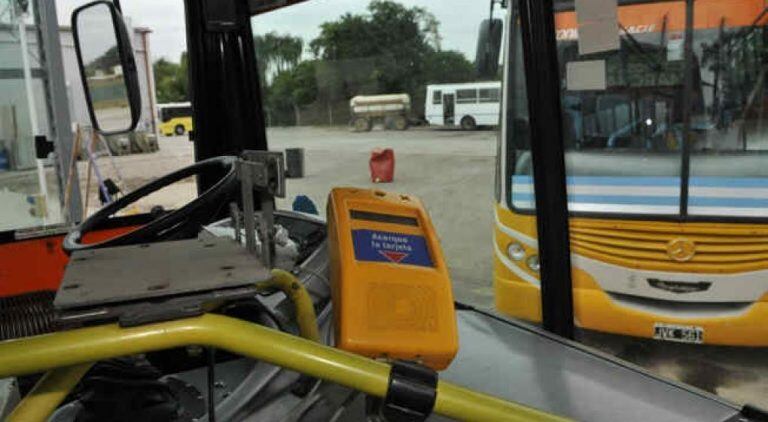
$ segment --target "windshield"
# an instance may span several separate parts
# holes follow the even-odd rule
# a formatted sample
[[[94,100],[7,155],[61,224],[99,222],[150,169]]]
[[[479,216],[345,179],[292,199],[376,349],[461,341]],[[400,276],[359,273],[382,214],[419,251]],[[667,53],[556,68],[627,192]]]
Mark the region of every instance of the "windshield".
[[[574,310],[578,340],[667,377],[690,384],[734,402],[767,406],[765,350],[733,347],[768,345],[765,320],[768,313],[767,250],[768,229],[757,224],[712,223],[726,217],[742,223],[768,215],[768,166],[762,165],[766,119],[764,0],[695,0],[690,49],[686,49],[685,1],[618,0],[617,43],[609,48],[583,52],[585,33],[578,21],[574,4],[612,4],[617,1],[553,1],[567,166],[571,232]],[[536,324],[542,321],[540,264],[537,232],[530,146],[529,111],[518,15],[503,23],[501,67],[494,76],[477,72],[478,28],[506,13],[499,3],[515,11],[521,0],[497,2],[457,0],[311,0],[251,17],[250,22],[262,108],[254,107],[254,121],[265,122],[269,150],[286,152],[287,198],[277,198],[277,208],[325,217],[329,191],[346,185],[419,197],[434,223],[449,270],[454,299],[473,308]],[[194,148],[223,141],[221,136],[196,135],[188,103],[204,82],[216,88],[235,85],[189,77],[202,58],[186,52],[183,6],[196,2],[123,1],[142,78],[145,125],[137,134],[106,140],[102,151],[89,151],[94,138],[84,135],[79,167],[83,190],[85,216],[102,206],[101,189],[110,178],[126,193],[200,158]],[[582,366],[542,351],[527,325],[520,330],[530,341],[517,342],[502,329],[475,327],[460,333],[461,340],[472,342],[472,331],[482,330],[499,342],[477,343],[490,353],[464,355],[484,368],[460,383],[487,392],[500,377],[509,393],[544,395],[547,403],[591,413],[596,407],[621,408],[620,396],[629,397],[616,381],[615,396],[585,403],[580,391],[584,381],[600,385],[600,377],[585,376]],[[30,212],[28,196],[36,193],[32,132],[26,125],[24,91],[18,80],[12,104],[0,104],[0,147],[5,138],[11,170],[3,172],[0,148],[0,173],[12,189],[17,182],[15,157],[23,151],[25,186],[14,206],[25,219]],[[127,213],[153,211],[154,216],[183,205],[197,195],[193,177],[144,199]],[[88,124],[76,67],[67,77],[74,123]],[[22,139],[8,138],[1,124],[17,116]],[[420,312],[424,302],[394,306],[396,313]],[[225,104],[241,100],[236,90],[220,89]],[[66,8],[89,0],[58,0],[63,16],[70,16]],[[491,365],[489,355],[497,354],[511,365]],[[553,394],[552,382],[564,387],[569,394]],[[64,55],[74,57],[74,46],[69,40]],[[234,42],[224,27],[225,46]],[[687,217],[701,217],[705,222],[687,222]]]
[[[442,245],[454,281],[454,297],[489,309],[492,305],[490,257],[481,246],[491,243],[493,176],[500,108],[500,75],[486,79],[477,74],[474,64],[478,27],[490,15],[487,6],[468,7],[464,0],[403,2],[395,1],[345,2],[338,0],[314,0],[253,17],[252,22],[267,128],[267,138],[270,150],[288,150],[292,156],[303,149],[304,176],[288,180],[288,198],[278,201],[279,208],[313,210],[324,216],[328,192],[336,186],[355,186],[417,195],[426,205],[443,240]],[[385,149],[392,149],[392,172],[375,173],[368,162],[386,156]],[[503,13],[497,10],[494,17],[501,18]]]
[[[765,352],[760,339],[765,317],[756,315],[766,302],[764,229],[756,218],[768,217],[767,117],[765,4],[764,0],[694,1],[687,17],[685,1],[627,1],[555,1],[554,21],[558,64],[569,220],[570,260],[574,321],[577,340],[669,377],[691,384],[735,402],[763,402],[753,391],[764,391]],[[541,321],[547,303],[540,305],[543,287],[562,293],[561,279],[541,280],[537,215],[532,170],[530,117],[542,110],[529,110],[523,46],[518,3],[513,1],[504,91],[509,95],[502,133],[504,149],[497,181],[501,199],[496,212],[494,289],[497,309],[505,314],[535,322]],[[574,5],[619,4],[604,27],[591,31],[583,26],[599,20],[602,10],[591,10],[578,21]],[[606,36],[615,27],[617,37]],[[551,315],[560,311],[547,308]]]
[[[690,55],[685,50],[685,2],[636,2],[618,8],[620,39],[617,49],[581,55],[575,13],[564,1],[555,17],[562,92],[564,141],[566,146],[570,211],[578,213],[722,216],[768,217],[768,198],[761,189],[768,184],[768,168],[760,164],[766,148],[764,66],[765,24],[762,1],[738,1],[730,9],[708,2],[696,6]],[[522,210],[533,210],[530,154],[524,137],[519,137],[511,153],[515,164],[511,179],[510,206]],[[686,75],[686,57],[691,71]],[[688,140],[687,148],[683,148],[684,139]],[[685,109],[690,112],[686,122]]]

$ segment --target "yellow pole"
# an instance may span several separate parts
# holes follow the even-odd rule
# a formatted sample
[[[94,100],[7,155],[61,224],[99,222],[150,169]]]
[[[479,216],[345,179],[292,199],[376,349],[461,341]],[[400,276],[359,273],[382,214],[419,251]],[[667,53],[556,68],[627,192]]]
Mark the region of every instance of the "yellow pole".
[[[320,336],[313,303],[309,294],[302,283],[294,276],[290,273],[286,271],[277,269],[272,269],[272,279],[257,284],[258,289],[272,289],[274,288],[282,290],[293,303],[295,308],[297,322],[299,326],[300,334],[303,337],[316,342],[320,342]]]
[[[37,383],[34,388],[19,404],[9,418],[9,422],[21,421],[45,421],[50,414],[58,407],[92,365],[91,363],[55,369],[45,374]],[[258,284],[258,287],[266,289],[277,288],[282,290],[294,304],[301,337],[320,343],[320,336],[313,304],[310,296],[301,282],[291,274],[282,270],[272,270],[273,279]]]
[[[87,371],[91,368],[92,364],[84,363],[55,369],[46,373],[24,399],[8,417],[7,422],[45,421],[49,416],[62,402]]]
[[[198,317],[127,328],[121,328],[115,324],[86,328],[0,342],[0,378],[45,371],[57,368],[123,356],[189,345],[209,346],[263,361],[308,375],[344,385],[371,395],[383,397],[386,393],[390,368],[387,364],[244,321],[215,314],[208,314]],[[518,404],[466,389],[441,381],[438,385],[435,412],[458,420],[561,421],[565,419]]]

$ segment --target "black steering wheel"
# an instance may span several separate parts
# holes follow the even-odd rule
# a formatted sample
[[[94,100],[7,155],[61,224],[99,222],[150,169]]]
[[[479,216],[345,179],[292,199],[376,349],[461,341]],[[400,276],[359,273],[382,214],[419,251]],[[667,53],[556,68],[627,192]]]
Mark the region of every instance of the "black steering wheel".
[[[204,160],[171,173],[151,182],[105,206],[89,217],[68,233],[63,242],[63,250],[68,254],[77,251],[108,247],[130,245],[178,238],[180,234],[184,234],[199,230],[226,202],[227,197],[238,190],[238,182],[236,165],[237,157],[229,156],[222,156]],[[102,228],[112,215],[140,199],[185,178],[200,174],[203,170],[220,169],[226,174],[213,186],[183,207],[164,214],[140,228],[101,242],[85,244],[81,243],[82,237],[87,233]]]

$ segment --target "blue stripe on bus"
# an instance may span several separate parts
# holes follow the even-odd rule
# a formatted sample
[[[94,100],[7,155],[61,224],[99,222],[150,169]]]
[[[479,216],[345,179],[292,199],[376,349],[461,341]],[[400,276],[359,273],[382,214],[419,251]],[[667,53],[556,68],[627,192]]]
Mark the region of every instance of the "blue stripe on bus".
[[[709,177],[692,177],[690,180],[690,186],[695,187],[731,187],[768,188],[768,178],[731,178]]]
[[[569,176],[567,179],[567,184],[580,185],[620,186],[679,186],[680,182],[680,178],[674,177],[611,177],[589,176]],[[533,180],[531,176],[523,175],[515,175],[513,178],[513,183],[524,184],[532,184]]]
[[[618,205],[662,205],[675,206],[679,205],[679,198],[671,196],[634,196],[612,195],[576,195],[568,195],[569,203],[615,204]],[[534,195],[530,193],[513,193],[513,202],[524,202],[534,203],[535,199]]]
[[[679,198],[671,196],[635,196],[613,195],[568,195],[568,203],[581,204],[634,205],[665,206],[679,206]],[[768,199],[750,198],[714,197],[707,197],[691,196],[689,200],[689,205],[699,207],[720,207],[743,208],[768,208]],[[535,198],[532,193],[513,193],[512,200],[516,203],[524,202],[534,204]]]
[[[719,207],[742,208],[768,208],[768,199],[748,198],[731,198],[701,197],[691,196],[689,202],[689,206],[710,207]]]
[[[641,176],[637,177],[627,176],[568,176],[566,182],[570,185],[618,186],[679,186],[680,182],[680,178],[674,177],[653,177]],[[734,178],[712,177],[692,177],[690,180],[690,187],[730,187],[737,188],[741,187],[752,188],[768,188],[768,178]],[[513,175],[513,183],[520,184],[533,184],[532,176],[523,175]]]

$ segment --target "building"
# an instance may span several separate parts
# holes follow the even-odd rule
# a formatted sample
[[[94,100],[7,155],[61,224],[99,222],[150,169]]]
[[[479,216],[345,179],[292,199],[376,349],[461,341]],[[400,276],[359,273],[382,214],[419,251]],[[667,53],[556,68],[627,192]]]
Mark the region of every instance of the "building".
[[[29,115],[23,71],[19,32],[18,26],[7,22],[0,22],[0,90],[3,94],[0,98],[0,148],[6,151],[11,169],[16,170],[32,169],[35,165],[34,139]],[[144,27],[135,27],[130,31],[137,65],[142,98],[142,110],[138,129],[154,133],[156,124],[154,77],[151,64],[150,41],[151,30]],[[91,126],[76,56],[72,31],[70,27],[61,27],[59,33],[69,108],[72,123],[87,128]],[[45,97],[43,83],[44,71],[41,67],[37,27],[30,23],[26,30],[31,71],[34,80],[33,87],[39,131],[50,139],[47,107],[49,103]]]

